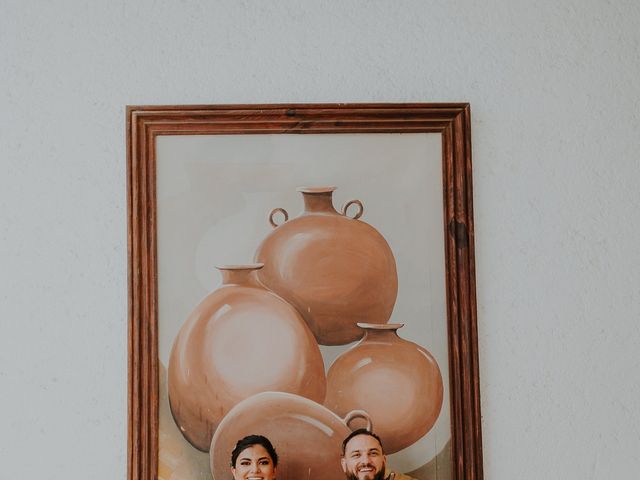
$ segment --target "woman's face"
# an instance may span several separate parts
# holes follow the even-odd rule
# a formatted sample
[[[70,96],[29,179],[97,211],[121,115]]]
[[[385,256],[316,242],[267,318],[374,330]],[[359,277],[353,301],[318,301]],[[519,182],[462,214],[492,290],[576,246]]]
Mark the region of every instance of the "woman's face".
[[[233,476],[235,480],[275,480],[276,469],[268,452],[262,445],[257,444],[246,448],[241,452],[236,461],[235,467],[232,467]]]

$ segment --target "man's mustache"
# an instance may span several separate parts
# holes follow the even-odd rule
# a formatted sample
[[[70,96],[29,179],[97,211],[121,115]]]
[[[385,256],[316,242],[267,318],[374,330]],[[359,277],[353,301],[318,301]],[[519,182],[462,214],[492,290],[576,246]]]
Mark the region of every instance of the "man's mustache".
[[[347,472],[346,476],[348,480],[358,480],[356,473],[363,468],[372,468],[375,470],[374,466],[370,464],[367,464],[356,467],[355,471]],[[380,470],[375,473],[373,480],[383,480],[385,477],[385,470],[384,466]]]

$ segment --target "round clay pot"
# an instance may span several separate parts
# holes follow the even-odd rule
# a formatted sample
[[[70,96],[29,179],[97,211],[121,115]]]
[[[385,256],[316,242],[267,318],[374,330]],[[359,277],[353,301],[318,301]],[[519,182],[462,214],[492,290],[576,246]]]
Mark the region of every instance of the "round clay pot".
[[[268,290],[258,281],[256,273],[262,264],[217,267],[222,273],[222,286],[204,298],[191,314],[180,330],[173,344],[168,367],[168,392],[173,417],[186,439],[199,450],[208,451],[214,431],[226,413],[240,401],[256,393],[266,391],[281,391],[295,393],[319,402],[323,401],[326,389],[326,382],[322,357],[315,339],[299,313],[283,299]]]
[[[340,462],[342,441],[351,431],[348,425],[354,418],[363,418],[370,430],[371,424],[365,411],[351,411],[342,419],[320,404],[296,395],[279,392],[267,392],[255,395],[237,404],[223,419],[213,437],[210,450],[211,471],[215,480],[231,480],[230,465],[231,453],[237,441],[248,435],[257,434],[266,436],[273,444],[279,458],[277,469],[277,480],[333,480],[344,478]]]
[[[287,212],[279,207],[272,211],[269,219],[274,229],[258,247],[255,257],[256,261],[265,263],[265,267],[259,274],[260,281],[297,308],[313,332],[318,342],[323,345],[343,345],[358,339],[362,336],[362,331],[356,327],[357,322],[382,324],[389,320],[397,295],[397,274],[394,256],[384,237],[370,225],[357,219],[364,213],[362,203],[356,199],[348,202],[339,214],[333,207],[332,198],[333,187],[297,188],[303,195],[305,209],[301,215],[289,222]],[[349,205],[357,205],[358,211],[353,218],[346,216]],[[280,225],[276,224],[274,217],[277,212],[284,214],[285,222]]]
[[[368,412],[375,427],[375,431],[382,439],[386,453],[391,454],[409,446],[426,434],[433,426],[440,412],[443,399],[443,386],[441,374],[436,360],[425,348],[399,337],[396,331],[404,324],[392,324],[378,325],[362,323],[358,324],[366,333],[362,340],[337,358],[327,373],[327,394],[324,405],[340,416],[353,409],[361,409]]]

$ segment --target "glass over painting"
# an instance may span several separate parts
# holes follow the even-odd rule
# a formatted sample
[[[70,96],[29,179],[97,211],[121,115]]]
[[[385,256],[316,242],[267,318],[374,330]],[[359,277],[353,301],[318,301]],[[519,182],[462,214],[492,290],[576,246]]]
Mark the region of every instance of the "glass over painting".
[[[445,279],[441,135],[434,133],[407,134],[243,135],[161,136],[156,140],[157,182],[159,360],[161,365],[159,445],[159,478],[167,480],[210,479],[208,455],[195,449],[182,438],[168,409],[166,386],[163,380],[173,341],[192,310],[208,294],[219,286],[212,272],[216,264],[244,264],[252,262],[258,245],[273,229],[269,222],[269,212],[276,207],[284,207],[292,218],[303,211],[297,186],[336,186],[333,196],[336,210],[351,199],[359,199],[363,205],[362,220],[374,227],[384,237],[395,257],[397,272],[397,298],[388,323],[403,323],[402,337],[428,350],[437,362],[443,379],[443,405],[432,428],[411,445],[389,456],[388,465],[396,471],[405,472],[420,480],[449,480],[447,468],[435,469],[436,457],[447,466],[450,437]],[[343,345],[320,345],[326,371],[336,358],[356,342]]]

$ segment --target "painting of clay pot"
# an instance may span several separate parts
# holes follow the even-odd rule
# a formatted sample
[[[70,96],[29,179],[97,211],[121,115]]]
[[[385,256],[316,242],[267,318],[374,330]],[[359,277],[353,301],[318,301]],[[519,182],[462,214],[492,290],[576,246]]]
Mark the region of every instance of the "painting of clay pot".
[[[213,437],[210,452],[211,471],[215,480],[226,480],[231,478],[230,469],[231,452],[239,439],[251,434],[265,435],[274,445],[279,457],[277,476],[278,480],[333,480],[344,478],[340,462],[342,440],[351,432],[349,425],[356,418],[364,419],[369,429],[371,424],[365,411],[350,411],[342,419],[320,404],[296,395],[279,392],[268,392],[255,395],[241,402],[229,412],[220,424]]]
[[[359,322],[382,324],[388,322],[395,303],[398,285],[395,260],[392,251],[383,236],[370,225],[357,219],[364,213],[362,203],[357,200],[348,201],[340,214],[333,208],[332,197],[334,187],[299,188],[304,200],[304,212],[296,218],[277,225],[275,218],[278,211],[288,218],[286,211],[280,208],[272,211],[269,220],[275,229],[260,243],[255,256],[256,262],[265,262],[265,267],[259,274],[260,281],[297,308],[313,332],[318,342],[323,345],[343,345],[359,339],[363,332],[355,325]],[[347,208],[354,204],[359,208],[353,218],[347,216]]]
[[[360,323],[365,335],[361,341],[338,357],[329,369],[327,376],[327,395],[324,405],[340,416],[353,409],[361,409],[368,412],[375,427],[375,431],[383,440],[385,452],[389,454],[397,452],[413,444],[431,429],[438,417],[443,401],[443,385],[440,370],[435,359],[425,348],[399,337],[396,332],[404,324],[387,324],[381,325]]]
[[[318,355],[315,373],[309,353],[319,342],[326,374],[337,357],[359,342],[365,332],[355,322],[384,324],[404,322],[399,336],[426,348],[436,360],[442,376],[443,400],[435,425],[417,440],[388,458],[389,468],[420,480],[451,480],[452,476],[442,470],[449,460],[438,457],[460,425],[452,423],[449,387],[458,387],[449,370],[450,341],[447,323],[454,304],[447,297],[447,288],[452,288],[450,254],[458,240],[445,231],[452,209],[451,170],[444,167],[443,135],[432,133],[389,134],[385,133],[312,134],[242,135],[231,125],[213,135],[160,135],[153,145],[158,160],[149,172],[154,173],[157,205],[139,218],[152,218],[157,235],[142,243],[151,249],[132,254],[145,257],[138,273],[150,281],[149,289],[140,290],[142,303],[132,305],[133,311],[158,322],[153,332],[142,330],[134,354],[150,353],[171,372],[171,407],[167,385],[159,391],[161,408],[157,437],[148,437],[159,453],[158,470],[166,480],[212,480],[208,439],[227,413],[253,392],[252,387],[292,392],[329,409],[315,383],[323,376]],[[268,379],[281,371],[280,352],[287,350],[290,328],[280,328],[280,317],[266,333],[253,314],[236,334],[223,333],[219,322],[238,310],[235,301],[223,301],[200,313],[204,327],[184,323],[204,298],[218,288],[210,266],[243,258],[266,265],[254,273],[260,283],[294,308],[312,339],[295,367],[308,370],[294,386],[283,387]],[[396,380],[389,374],[374,391],[364,381],[357,387],[375,399],[383,394],[394,400],[385,413],[392,414],[414,395],[412,387],[394,387]],[[388,369],[403,378],[422,368],[425,354]],[[374,131],[380,123],[367,110],[357,109],[358,123]],[[221,480],[232,480],[228,455],[224,454]],[[323,116],[304,121],[299,125],[335,125]],[[326,461],[335,467],[331,480],[344,479],[339,461]],[[267,111],[254,119],[256,126],[275,118]],[[212,380],[222,370],[240,382]],[[358,406],[334,407],[339,418]],[[300,185],[335,185],[339,188],[308,188],[295,191]],[[405,417],[430,410],[419,403]],[[349,423],[350,430],[364,425],[358,417]],[[402,427],[409,437],[417,437],[412,425]],[[243,363],[264,348],[270,353]],[[221,289],[241,288],[236,279]],[[372,416],[374,432],[384,427]],[[281,209],[267,215],[277,206],[288,210],[287,222]],[[149,373],[153,358],[139,369]],[[308,471],[294,480],[309,480]],[[285,106],[277,112],[277,117],[289,112]],[[283,132],[288,131],[289,120],[282,124]],[[137,393],[148,395],[143,384]],[[230,360],[223,364],[216,353]],[[348,384],[340,388],[346,392],[353,388]],[[365,366],[353,365],[360,374]],[[382,438],[391,447],[395,440]],[[221,402],[233,393],[235,399]],[[415,375],[419,384],[424,376]],[[157,297],[153,289],[157,278]]]
[[[217,267],[222,273],[222,286],[202,300],[182,326],[173,344],[168,367],[168,391],[171,409],[176,423],[187,440],[198,449],[208,452],[213,434],[223,417],[240,401],[259,392],[278,391],[294,393],[318,402],[324,401],[326,382],[322,357],[314,337],[299,313],[283,299],[266,289],[258,280],[256,273],[262,264]]]

